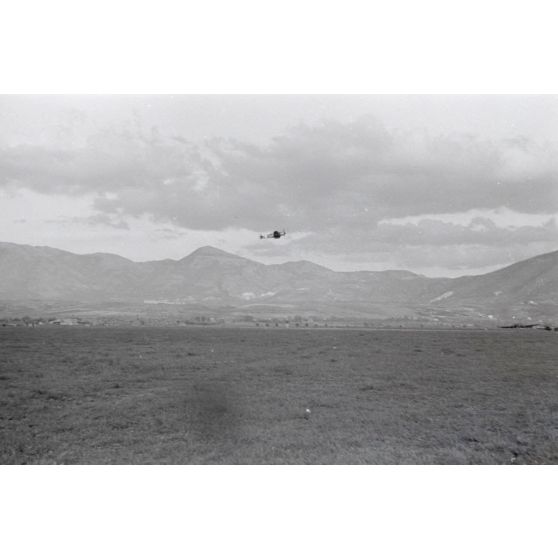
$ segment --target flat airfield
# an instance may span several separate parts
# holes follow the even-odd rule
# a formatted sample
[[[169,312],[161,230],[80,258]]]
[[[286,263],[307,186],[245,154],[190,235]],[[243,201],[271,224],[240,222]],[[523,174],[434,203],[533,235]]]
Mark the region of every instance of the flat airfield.
[[[0,328],[0,464],[558,464],[558,333],[532,330],[438,331],[329,329],[325,330],[200,327],[164,328],[89,328],[63,327]]]

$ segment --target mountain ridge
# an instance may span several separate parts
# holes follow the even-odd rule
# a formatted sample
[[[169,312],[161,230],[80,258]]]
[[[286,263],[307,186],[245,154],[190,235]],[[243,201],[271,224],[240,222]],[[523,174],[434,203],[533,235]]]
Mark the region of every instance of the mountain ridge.
[[[167,304],[202,304],[214,307],[245,308],[259,306],[299,309],[320,314],[333,313],[368,315],[373,318],[404,317],[411,319],[438,319],[535,320],[558,319],[558,251],[538,255],[486,274],[453,278],[431,278],[405,270],[365,271],[335,271],[307,260],[294,261],[277,264],[265,264],[210,246],[203,246],[179,260],[170,259],[139,262],[111,253],[78,254],[50,247],[0,242],[0,303],[69,300],[86,303],[111,304],[130,302],[138,304],[163,302]]]

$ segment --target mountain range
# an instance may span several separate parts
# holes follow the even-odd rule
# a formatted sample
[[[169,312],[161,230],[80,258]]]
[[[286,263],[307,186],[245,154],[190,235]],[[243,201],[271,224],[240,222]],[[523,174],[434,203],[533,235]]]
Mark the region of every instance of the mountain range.
[[[123,304],[132,304],[141,309],[158,305],[202,305],[207,308],[254,314],[344,316],[362,319],[397,319],[448,321],[558,321],[558,251],[540,255],[487,274],[454,278],[430,278],[407,271],[369,271],[337,272],[308,261],[300,261],[267,265],[208,246],[200,248],[180,260],[137,262],[112,254],[102,253],[79,255],[58,249],[0,242],[0,308],[8,309],[19,303],[28,308],[47,303],[54,305],[70,302],[110,309]]]

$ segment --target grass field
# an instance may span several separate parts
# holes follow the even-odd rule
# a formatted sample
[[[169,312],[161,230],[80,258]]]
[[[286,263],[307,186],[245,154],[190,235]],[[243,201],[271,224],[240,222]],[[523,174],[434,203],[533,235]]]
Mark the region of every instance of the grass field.
[[[3,328],[0,332],[0,462],[4,464],[336,464],[515,464],[558,463],[558,334],[541,331],[454,331],[278,330],[207,328]],[[310,419],[305,418],[305,408],[311,408]]]

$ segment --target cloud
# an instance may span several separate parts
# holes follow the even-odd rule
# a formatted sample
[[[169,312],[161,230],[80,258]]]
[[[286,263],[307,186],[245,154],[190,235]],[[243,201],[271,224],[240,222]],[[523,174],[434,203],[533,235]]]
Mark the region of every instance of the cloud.
[[[71,217],[65,216],[54,219],[47,219],[43,220],[43,223],[58,225],[84,225],[87,227],[106,227],[123,230],[130,230],[130,227],[127,222],[115,216],[98,213],[97,213],[83,217]],[[20,222],[25,222],[25,220],[21,220]]]
[[[468,224],[456,224],[434,219],[422,219],[415,223],[396,224],[383,222],[368,230],[357,230],[350,234],[343,234],[336,230],[308,234],[280,245],[260,242],[249,246],[252,253],[261,258],[308,259],[316,260],[315,255],[320,253],[335,269],[378,269],[387,268],[412,269],[421,273],[440,275],[470,272],[487,271],[542,253],[558,249],[558,227],[554,217],[539,225],[507,226],[497,226],[492,219],[484,217],[473,217]]]
[[[505,207],[522,212],[549,214],[558,211],[558,151],[556,145],[539,143],[523,137],[491,141],[469,135],[432,136],[422,131],[388,130],[373,117],[364,117],[349,123],[327,121],[315,126],[302,125],[288,130],[265,145],[256,145],[231,139],[215,138],[197,145],[180,136],[165,137],[154,127],[148,134],[135,129],[105,130],[90,137],[86,145],[75,149],[49,149],[28,144],[0,149],[0,187],[15,189],[26,188],[45,193],[62,193],[77,196],[94,194],[94,210],[107,215],[149,216],[154,220],[193,230],[222,230],[233,227],[262,231],[282,226],[291,231],[316,232],[323,239],[344,237],[348,245],[354,245],[353,239],[373,235],[382,220],[412,215],[433,214]],[[433,230],[439,225],[430,224],[430,234],[423,226],[420,230],[436,244],[439,235],[461,236],[473,233],[456,229]],[[379,234],[413,236],[415,229],[391,229],[381,226]]]
[[[113,216],[98,213],[87,217],[81,218],[74,218],[71,220],[75,223],[81,223],[92,226],[105,226],[116,229],[125,230],[130,230],[130,227],[126,221],[122,219],[119,219]]]
[[[451,223],[435,219],[422,219],[416,223],[396,224],[383,222],[367,230],[356,230],[351,234],[343,234],[336,229],[324,232],[316,232],[307,234],[280,247],[286,253],[295,249],[316,250],[332,253],[369,253],[375,251],[393,250],[400,246],[426,246],[434,248],[445,246],[465,245],[480,246],[491,246],[503,248],[515,245],[542,242],[558,244],[558,229],[555,218],[551,218],[539,226],[528,225],[511,227],[497,226],[492,219],[484,217],[475,217],[466,225]],[[263,254],[277,253],[278,247],[269,243],[253,243],[254,251]]]
[[[349,124],[326,122],[316,127],[300,126],[277,138],[268,146],[260,147],[228,141],[212,142],[212,148],[220,163],[219,184],[239,199],[253,199],[271,222],[282,222],[298,230],[327,230],[333,227],[345,230],[369,229],[382,219],[429,213],[461,212],[473,209],[488,209],[502,206],[525,212],[552,212],[558,210],[558,153],[555,146],[537,144],[524,138],[496,143],[462,135],[431,137],[425,133],[389,132],[372,118],[364,118]]]
[[[444,246],[460,244],[464,245],[501,246],[506,246],[523,243],[542,242],[558,242],[558,229],[554,219],[550,219],[540,226],[498,227],[491,219],[483,217],[474,217],[468,225],[453,224],[433,219],[425,219],[416,224],[395,225],[391,224],[380,224],[377,228],[373,238],[379,242],[401,245],[419,245]]]
[[[86,146],[74,149],[50,149],[42,146],[22,145],[0,149],[0,187],[13,189],[26,188],[47,194],[58,193],[76,195],[92,193],[101,196],[112,192],[116,198],[122,190],[132,189],[139,193],[155,188],[166,180],[186,181],[190,180],[198,167],[197,148],[192,144],[178,144],[161,138],[155,128],[148,135],[124,129],[120,131],[106,130],[89,137]]]

